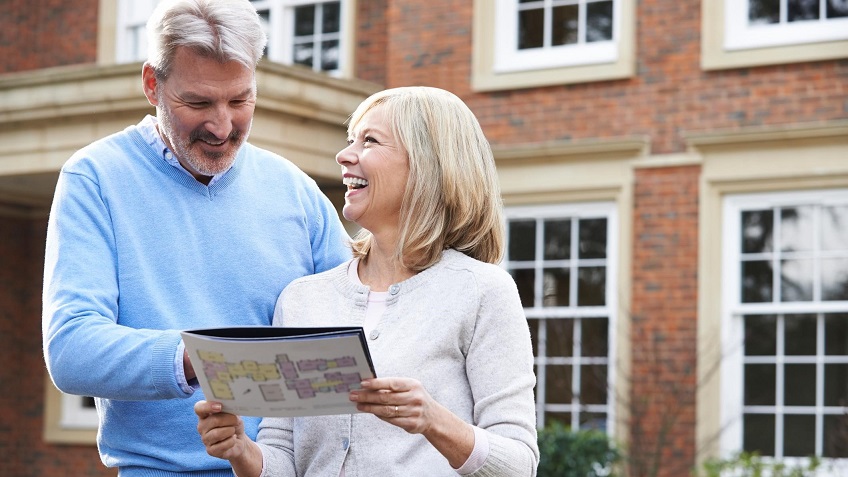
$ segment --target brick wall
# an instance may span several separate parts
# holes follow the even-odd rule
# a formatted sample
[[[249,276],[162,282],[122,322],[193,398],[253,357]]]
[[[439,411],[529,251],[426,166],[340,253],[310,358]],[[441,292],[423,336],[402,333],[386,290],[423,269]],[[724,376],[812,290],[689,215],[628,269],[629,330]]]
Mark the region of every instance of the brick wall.
[[[45,391],[44,386],[45,367],[41,350],[41,288],[46,220],[29,220],[0,217],[0,389],[4,390],[0,396],[0,454],[4,456],[0,461],[0,475],[12,477],[60,477],[69,476],[92,477],[117,474],[102,466],[95,445],[76,446],[50,445],[43,441]]]
[[[697,380],[697,291],[699,166],[637,170],[635,175],[634,194],[633,262],[632,281],[631,336],[632,358],[628,409],[631,414],[629,460],[632,477],[674,477],[687,475],[694,466]]]
[[[98,0],[75,0],[70,2],[62,0],[5,0],[0,5],[0,74],[74,64],[95,63],[96,57]]]
[[[388,0],[370,0],[357,2],[356,27],[356,39],[354,59],[354,73],[355,77],[379,84],[385,84],[387,46],[388,46],[386,9]]]
[[[476,113],[490,141],[499,144],[529,143],[542,141],[641,135],[651,136],[653,153],[682,152],[684,148],[681,131],[731,129],[746,126],[829,120],[848,117],[848,60],[828,61],[706,72],[700,68],[700,0],[644,0],[637,2],[637,74],[630,79],[486,93],[473,93],[470,88],[472,2],[455,2],[448,0],[389,0],[387,33],[390,40],[386,62],[386,87],[420,84],[447,88],[462,97]]]

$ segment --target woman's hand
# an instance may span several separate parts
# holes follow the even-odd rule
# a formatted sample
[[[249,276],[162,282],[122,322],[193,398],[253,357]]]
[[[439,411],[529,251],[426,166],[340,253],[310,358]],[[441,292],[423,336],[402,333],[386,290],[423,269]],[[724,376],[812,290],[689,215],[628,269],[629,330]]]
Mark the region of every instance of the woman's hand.
[[[376,378],[362,381],[362,389],[351,391],[349,399],[357,404],[357,410],[370,413],[389,423],[399,427],[412,434],[421,434],[445,457],[454,468],[459,468],[468,458],[474,447],[474,431],[471,425],[465,422],[435,400],[417,379],[393,377],[395,378]]]
[[[235,474],[240,477],[258,477],[262,471],[263,460],[261,451],[258,446],[245,434],[243,421],[240,417],[229,413],[221,412],[222,408],[221,404],[216,402],[199,401],[194,405],[194,410],[198,417],[198,424],[197,429],[209,455],[229,461]]]
[[[215,402],[199,401],[194,405],[194,410],[198,417],[197,429],[209,455],[219,458],[229,460],[240,457],[245,451],[249,438],[245,435],[243,422],[240,417],[232,414],[221,412],[222,407],[220,403]]]
[[[350,400],[356,403],[359,411],[370,413],[389,423],[397,426],[413,434],[424,434],[429,429],[439,413],[445,409],[434,400],[419,381],[409,378],[376,378],[363,381],[361,389],[354,390],[350,394]]]

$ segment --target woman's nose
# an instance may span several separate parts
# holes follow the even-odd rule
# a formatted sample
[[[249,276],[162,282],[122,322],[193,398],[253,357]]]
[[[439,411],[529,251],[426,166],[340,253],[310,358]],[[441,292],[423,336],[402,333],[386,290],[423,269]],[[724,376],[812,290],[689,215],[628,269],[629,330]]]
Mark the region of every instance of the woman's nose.
[[[356,163],[358,161],[358,157],[353,148],[354,144],[350,144],[336,154],[336,162],[341,165],[344,164]]]

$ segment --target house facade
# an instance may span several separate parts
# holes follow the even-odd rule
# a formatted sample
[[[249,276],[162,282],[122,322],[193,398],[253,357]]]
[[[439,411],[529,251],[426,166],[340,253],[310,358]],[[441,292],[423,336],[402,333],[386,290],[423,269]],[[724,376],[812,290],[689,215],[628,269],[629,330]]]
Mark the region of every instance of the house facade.
[[[538,427],[560,420],[574,428],[603,429],[622,447],[629,476],[686,476],[708,459],[749,451],[796,465],[815,455],[825,459],[820,476],[848,474],[848,4],[843,0],[254,0],[269,35],[269,46],[258,72],[259,95],[251,142],[283,154],[311,175],[339,207],[344,199],[335,154],[345,143],[345,120],[362,98],[384,87],[427,85],[448,89],[464,100],[477,115],[495,153],[507,219],[508,243],[504,266],[515,278],[534,341]],[[85,397],[62,395],[49,382],[41,353],[40,298],[46,221],[58,170],[76,149],[154,113],[141,92],[140,73],[145,46],[142,26],[157,0],[12,1],[0,6],[0,244],[0,382],[5,395],[0,428],[0,475],[116,475],[100,463],[94,443],[97,414]]]

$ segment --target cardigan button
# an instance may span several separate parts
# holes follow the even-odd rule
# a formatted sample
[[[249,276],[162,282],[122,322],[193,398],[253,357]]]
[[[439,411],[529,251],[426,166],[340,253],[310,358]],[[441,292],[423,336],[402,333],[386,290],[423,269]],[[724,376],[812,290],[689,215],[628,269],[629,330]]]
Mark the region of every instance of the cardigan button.
[[[396,284],[392,284],[389,289],[389,293],[392,295],[394,295],[398,294],[400,290],[400,286]]]
[[[370,334],[370,338],[373,340],[375,340],[379,337],[380,333],[378,330],[372,330]]]

